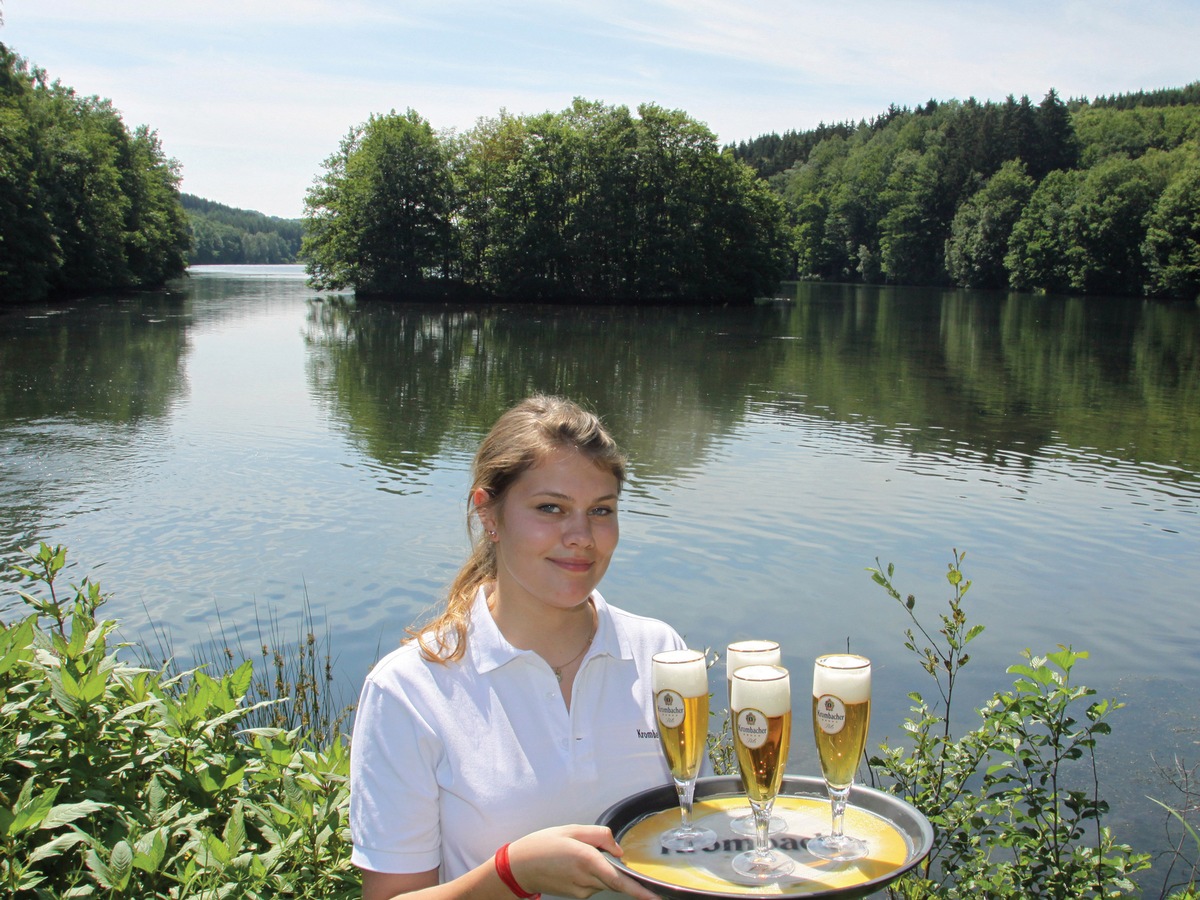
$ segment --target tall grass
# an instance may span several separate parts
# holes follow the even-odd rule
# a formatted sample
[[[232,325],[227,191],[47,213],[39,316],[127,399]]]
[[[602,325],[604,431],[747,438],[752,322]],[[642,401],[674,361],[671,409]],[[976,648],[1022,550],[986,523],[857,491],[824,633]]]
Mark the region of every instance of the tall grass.
[[[286,636],[277,610],[271,609],[265,620],[257,602],[253,603],[255,639],[249,649],[246,645],[248,637],[238,632],[231,639],[218,606],[214,605],[215,632],[212,628],[207,641],[189,649],[188,665],[212,675],[232,672],[246,660],[254,660],[254,674],[247,691],[246,703],[255,708],[247,718],[247,725],[297,731],[317,748],[344,737],[354,708],[339,688],[334,675],[336,665],[328,619],[318,625],[305,584],[300,615],[292,636]],[[155,620],[148,609],[147,615],[156,650],[149,655],[143,642],[131,641],[143,663],[158,666],[172,676],[184,671],[170,628]]]

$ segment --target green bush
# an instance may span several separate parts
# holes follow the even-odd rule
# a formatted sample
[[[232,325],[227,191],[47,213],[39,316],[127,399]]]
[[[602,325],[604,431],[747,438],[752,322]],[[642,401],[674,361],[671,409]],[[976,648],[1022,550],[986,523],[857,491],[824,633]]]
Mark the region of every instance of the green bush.
[[[244,701],[255,675],[249,660],[216,678],[198,669],[176,674],[123,661],[125,645],[112,641],[116,623],[96,619],[105,599],[98,585],[86,579],[62,598],[58,581],[66,562],[66,550],[42,545],[19,570],[42,594],[20,592],[32,614],[20,621],[0,625],[0,684],[5,702],[0,710],[0,893],[16,898],[129,897],[143,898],[234,897],[352,897],[360,894],[359,877],[351,863],[347,831],[349,750],[339,737],[316,745],[299,729],[248,727],[252,716],[280,700]]]
[[[970,657],[966,646],[983,631],[983,625],[970,626],[961,604],[972,583],[961,572],[962,556],[956,550],[946,578],[953,591],[935,638],[915,616],[915,596],[903,597],[892,582],[893,567],[871,569],[873,580],[905,607],[912,620],[905,643],[936,683],[940,699],[931,706],[919,692],[910,693],[913,715],[903,724],[910,747],[881,745],[879,754],[869,760],[872,772],[883,788],[904,797],[927,816],[936,829],[933,850],[916,872],[900,880],[891,894],[911,899],[932,897],[1047,898],[1116,897],[1137,895],[1130,875],[1149,868],[1149,857],[1117,842],[1102,822],[1109,806],[1099,795],[1095,753],[1097,738],[1110,732],[1108,716],[1122,705],[1111,700],[1095,700],[1095,690],[1072,682],[1072,670],[1087,654],[1062,647],[1042,658],[1025,651],[1024,661],[1007,669],[1015,678],[1012,688],[995,694],[978,712],[979,724],[957,737],[951,727],[955,681]]]

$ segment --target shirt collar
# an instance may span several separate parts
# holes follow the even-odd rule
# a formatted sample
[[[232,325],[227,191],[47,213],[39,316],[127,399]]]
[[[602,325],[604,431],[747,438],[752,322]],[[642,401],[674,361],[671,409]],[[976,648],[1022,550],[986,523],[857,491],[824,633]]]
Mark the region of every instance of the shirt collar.
[[[487,606],[487,593],[485,587],[479,587],[471,610],[467,650],[478,672],[486,673],[530,652],[515,648],[501,633]],[[593,590],[590,596],[597,613],[597,632],[584,659],[599,655],[606,655],[621,659],[632,658],[632,651],[617,630],[611,610],[598,590]]]

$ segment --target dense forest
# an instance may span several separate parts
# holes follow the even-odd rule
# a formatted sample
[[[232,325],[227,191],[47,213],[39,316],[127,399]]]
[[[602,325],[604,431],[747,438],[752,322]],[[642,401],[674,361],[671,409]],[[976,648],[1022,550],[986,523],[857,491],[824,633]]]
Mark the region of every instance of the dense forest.
[[[729,148],[765,178],[786,202],[796,278],[910,284],[952,284],[964,287],[1196,298],[1200,293],[1200,85],[1064,103],[1052,89],[1036,106],[1026,97],[990,102],[931,101],[914,109],[893,107],[870,121],[818,127],[815,131],[765,135]]]
[[[306,196],[304,257],[314,285],[324,288],[352,287],[359,293],[415,295],[433,290],[463,295],[527,299],[681,302],[744,301],[774,289],[786,271],[788,244],[781,199],[751,169],[720,150],[713,132],[684,113],[644,103],[634,115],[627,107],[577,99],[568,110],[523,116],[501,113],[461,135],[440,135],[414,111],[376,116],[352,129]]]
[[[129,131],[109,100],[79,95],[0,44],[0,303],[160,284],[193,263],[272,263],[305,260],[314,287],[409,295],[418,288],[473,297],[570,300],[727,301],[770,293],[781,278],[1183,298],[1200,298],[1200,85],[1063,101],[1053,89],[1036,105],[1026,96],[995,102],[931,100],[914,108],[892,106],[872,119],[767,135],[721,148],[709,128],[683,112],[645,103],[636,110],[579,99],[564,111],[484,119],[466,133],[437,132],[417,113],[378,115],[351,129],[306,196],[303,220],[284,220],[179,194],[179,164],[165,156],[155,132],[144,125]]]
[[[302,251],[316,284],[390,293],[437,281],[470,285],[505,296],[566,298],[713,299],[767,292],[778,278],[1186,298],[1200,297],[1200,87],[1199,83],[1187,87],[1066,102],[1052,88],[1037,105],[1026,96],[997,102],[931,100],[913,109],[892,106],[874,119],[767,135],[720,150],[706,127],[682,113],[644,104],[637,113],[580,99],[564,112],[486,120],[463,136],[441,137],[416,113],[375,117],[352,131],[305,202],[309,235]]]
[[[257,212],[234,208],[184,193],[181,198],[191,228],[192,246],[187,258],[191,264],[273,264],[292,263],[296,261],[303,233],[303,223],[299,220],[274,217]]]
[[[157,285],[183,271],[190,237],[178,190],[178,164],[165,156],[156,133],[143,125],[130,132],[109,100],[81,96],[26,62],[0,42],[0,302],[28,301],[50,296],[77,295],[89,291]]]

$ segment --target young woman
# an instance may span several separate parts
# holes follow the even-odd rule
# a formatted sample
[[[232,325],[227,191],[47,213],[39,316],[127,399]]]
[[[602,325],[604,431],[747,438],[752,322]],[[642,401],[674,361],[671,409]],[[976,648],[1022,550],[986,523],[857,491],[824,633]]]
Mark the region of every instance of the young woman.
[[[367,678],[357,711],[352,747],[350,812],[354,863],[363,870],[364,900],[407,896],[437,898],[587,897],[608,890],[648,900],[655,896],[612,865],[601,851],[621,855],[609,829],[590,825],[610,804],[647,787],[672,783],[657,738],[650,677],[652,654],[685,646],[669,625],[610,607],[596,589],[618,544],[618,500],[625,476],[625,459],[597,418],[564,398],[533,396],[503,414],[483,441],[475,457],[467,517],[474,549],[451,587],[445,609],[410,641],[380,661]]]

